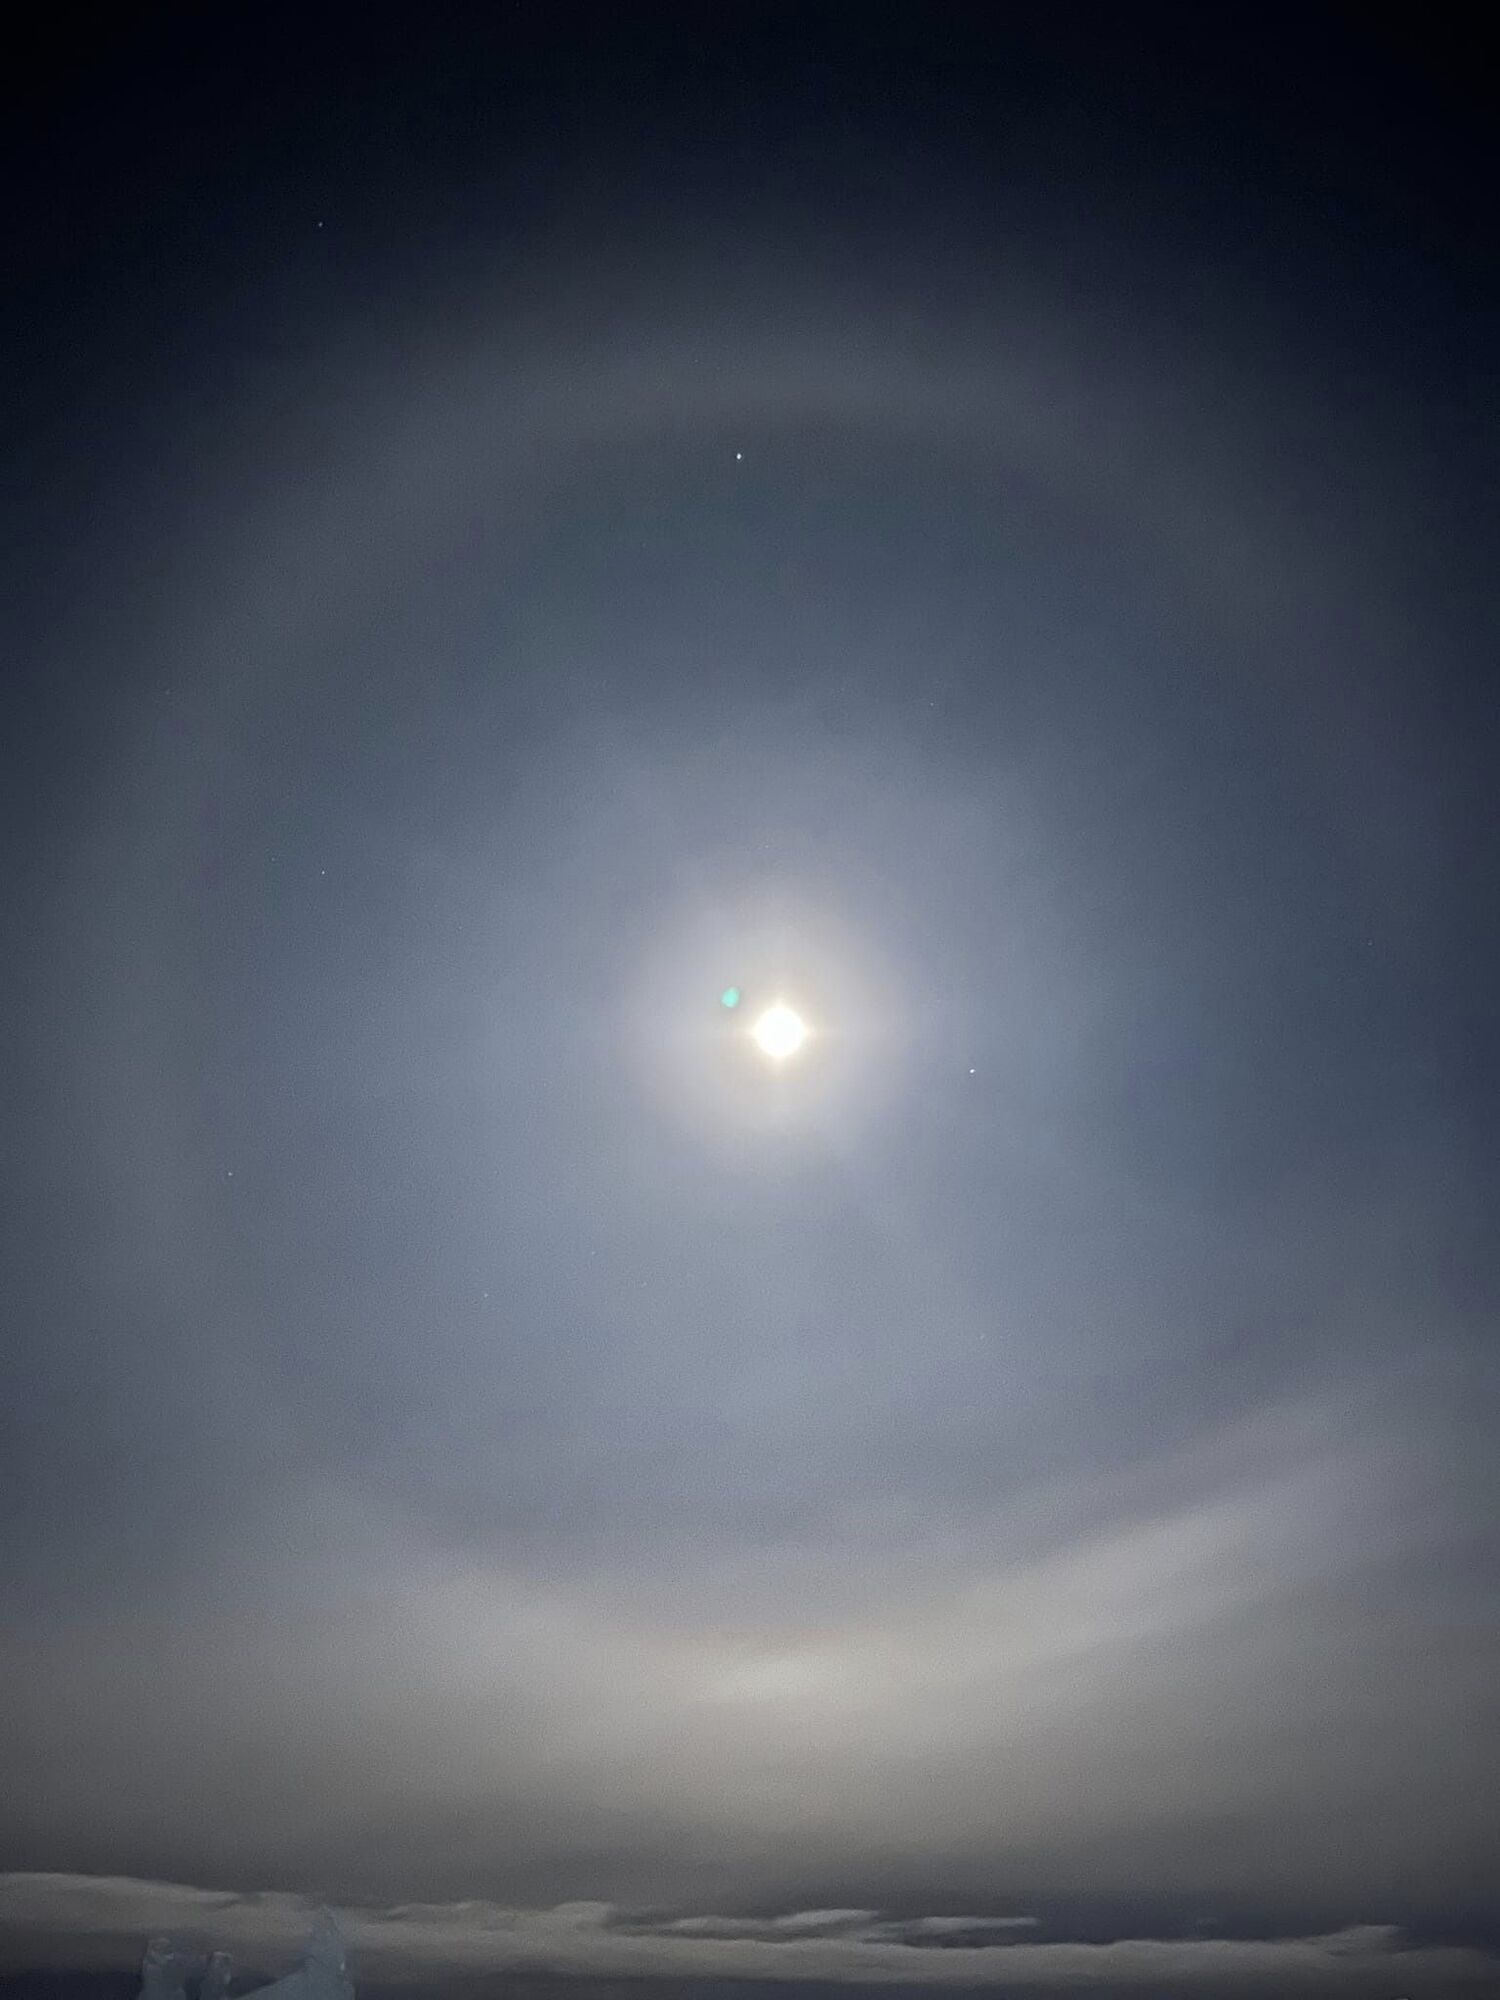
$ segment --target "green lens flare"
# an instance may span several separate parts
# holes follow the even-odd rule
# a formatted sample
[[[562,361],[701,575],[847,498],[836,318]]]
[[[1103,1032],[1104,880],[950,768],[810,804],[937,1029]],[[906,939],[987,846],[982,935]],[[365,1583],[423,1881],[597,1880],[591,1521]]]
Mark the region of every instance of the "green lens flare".
[[[741,997],[740,990],[735,986],[730,986],[724,990],[721,996],[721,1005],[727,1009],[733,1009],[738,1005]]]

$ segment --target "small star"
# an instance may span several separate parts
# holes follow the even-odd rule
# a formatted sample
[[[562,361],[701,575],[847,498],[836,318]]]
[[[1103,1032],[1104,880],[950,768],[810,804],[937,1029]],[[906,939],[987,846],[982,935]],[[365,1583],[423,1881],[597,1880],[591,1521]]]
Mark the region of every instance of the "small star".
[[[322,230],[326,224],[320,219],[316,224],[316,229]]]
[[[233,1178],[234,1170],[232,1169],[226,1169],[225,1172],[226,1178]]]
[[[743,452],[737,451],[735,455],[737,462],[742,461],[743,457]]]
[[[976,1070],[971,1067],[968,1072],[970,1076],[976,1075]]]

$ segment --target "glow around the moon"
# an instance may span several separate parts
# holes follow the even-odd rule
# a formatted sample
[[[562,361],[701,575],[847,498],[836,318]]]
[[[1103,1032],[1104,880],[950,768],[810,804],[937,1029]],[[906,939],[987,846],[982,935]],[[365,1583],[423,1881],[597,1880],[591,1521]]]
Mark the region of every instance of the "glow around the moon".
[[[774,1061],[780,1062],[795,1054],[807,1040],[808,1028],[795,1010],[783,1003],[776,1003],[759,1016],[752,1031],[754,1040],[765,1055]]]

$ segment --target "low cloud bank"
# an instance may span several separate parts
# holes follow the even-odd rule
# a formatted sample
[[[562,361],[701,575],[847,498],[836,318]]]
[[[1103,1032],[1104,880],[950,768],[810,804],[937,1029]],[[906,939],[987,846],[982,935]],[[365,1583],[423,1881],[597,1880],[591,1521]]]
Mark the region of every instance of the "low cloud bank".
[[[592,1979],[679,1978],[1006,1989],[1011,1992],[1098,1992],[1141,1989],[1349,1993],[1374,1998],[1493,1989],[1500,1978],[1500,1959],[1462,1948],[1406,1947],[1394,1925],[1363,1925],[1324,1935],[1257,1940],[1132,1938],[1097,1944],[1032,1938],[1035,1920],[1024,1914],[895,1918],[865,1909],[814,1910],[764,1917],[646,1916],[599,1901],[532,1909],[472,1901],[337,1910],[360,1984],[377,1985],[521,1974]],[[298,1953],[314,1908],[307,1898],[280,1892],[224,1892],[124,1878],[47,1874],[0,1874],[0,1931],[8,1964],[125,1964],[137,1958],[147,1935],[170,1931],[271,1969]]]

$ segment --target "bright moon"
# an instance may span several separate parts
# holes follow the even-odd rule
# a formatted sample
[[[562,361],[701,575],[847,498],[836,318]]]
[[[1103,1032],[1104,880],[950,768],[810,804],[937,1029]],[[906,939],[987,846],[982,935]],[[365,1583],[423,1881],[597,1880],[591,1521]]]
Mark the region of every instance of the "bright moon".
[[[761,1015],[754,1025],[753,1037],[763,1052],[778,1063],[796,1053],[807,1037],[807,1028],[798,1014],[788,1006],[778,1003]]]

